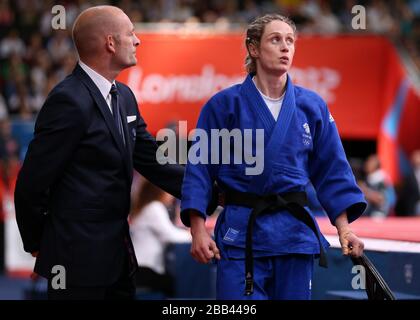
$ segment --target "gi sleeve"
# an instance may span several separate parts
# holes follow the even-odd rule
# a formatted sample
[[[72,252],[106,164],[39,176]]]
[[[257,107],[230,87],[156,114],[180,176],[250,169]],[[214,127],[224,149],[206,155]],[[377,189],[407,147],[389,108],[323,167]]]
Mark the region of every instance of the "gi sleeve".
[[[205,219],[208,206],[212,198],[214,198],[213,186],[218,170],[218,164],[212,164],[211,159],[211,130],[225,128],[223,108],[221,108],[215,98],[213,97],[203,108],[200,114],[195,131],[192,145],[189,151],[187,164],[183,182],[182,191],[181,212],[180,216],[183,223],[189,228],[190,222],[188,210],[193,209],[199,212],[201,216]]]
[[[331,223],[335,226],[335,220],[342,212],[347,211],[348,221],[352,222],[362,215],[367,205],[363,194],[356,182],[352,171],[345,154],[335,122],[325,103],[322,103],[321,112],[321,118],[316,124],[313,149],[309,157],[309,168],[310,178],[317,192],[318,199],[326,211]]]

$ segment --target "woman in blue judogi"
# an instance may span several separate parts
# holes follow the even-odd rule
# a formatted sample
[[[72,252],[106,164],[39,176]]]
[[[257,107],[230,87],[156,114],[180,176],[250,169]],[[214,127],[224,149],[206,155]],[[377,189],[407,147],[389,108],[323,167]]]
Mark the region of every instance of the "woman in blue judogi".
[[[363,251],[363,243],[350,229],[349,224],[362,214],[366,205],[362,192],[358,188],[342,147],[335,123],[324,101],[314,92],[294,85],[288,73],[295,52],[296,28],[292,21],[282,16],[274,14],[258,18],[248,27],[246,42],[248,53],[246,63],[248,75],[243,83],[224,90],[213,96],[203,108],[196,128],[208,134],[208,139],[197,138],[195,144],[209,148],[206,155],[204,149],[191,147],[206,161],[192,161],[189,156],[182,192],[181,214],[184,224],[190,226],[193,239],[191,253],[198,262],[207,263],[215,257],[217,262],[217,299],[310,299],[314,257],[319,257],[320,265],[326,266],[324,247],[328,246],[307,206],[305,186],[311,181],[332,224],[337,228],[344,255],[360,256]],[[214,180],[225,193],[225,207],[217,220],[214,242],[205,228],[206,209],[211,197]],[[227,148],[215,143],[212,134],[222,129],[233,134],[227,141],[239,140],[234,134],[241,133],[242,145],[230,144]],[[255,159],[253,164],[246,159]]]

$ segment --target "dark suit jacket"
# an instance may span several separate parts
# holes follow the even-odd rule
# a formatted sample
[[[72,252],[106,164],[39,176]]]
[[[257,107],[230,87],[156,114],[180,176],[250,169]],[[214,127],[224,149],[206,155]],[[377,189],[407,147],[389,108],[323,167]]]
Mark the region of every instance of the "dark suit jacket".
[[[146,125],[139,113],[136,100],[131,90],[124,84],[117,82],[121,112],[126,140],[126,146],[122,141],[109,108],[99,90],[78,64],[72,74],[56,86],[49,95],[36,121],[34,138],[30,144],[18,178],[15,193],[16,218],[26,252],[39,251],[34,271],[47,278],[52,277],[51,270],[54,265],[65,266],[67,284],[90,286],[103,286],[115,282],[122,271],[123,263],[129,253],[131,272],[135,271],[137,264],[131,242],[127,220],[130,207],[130,191],[132,180],[133,167],[150,181],[175,196],[180,197],[184,168],[178,165],[161,165],[157,163],[155,153],[158,145],[146,129]],[[127,116],[137,116],[135,121],[127,123]]]

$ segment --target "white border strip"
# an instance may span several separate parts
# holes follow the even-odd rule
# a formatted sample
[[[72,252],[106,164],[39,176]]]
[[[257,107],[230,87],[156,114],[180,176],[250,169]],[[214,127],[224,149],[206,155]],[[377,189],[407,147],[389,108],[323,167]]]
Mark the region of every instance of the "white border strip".
[[[416,242],[401,241],[393,240],[376,239],[370,238],[360,238],[364,242],[365,248],[363,249],[367,250],[385,252],[395,252],[416,253],[420,253],[420,243]],[[325,237],[331,245],[331,247],[336,248],[341,248],[338,236],[329,235],[325,235]]]

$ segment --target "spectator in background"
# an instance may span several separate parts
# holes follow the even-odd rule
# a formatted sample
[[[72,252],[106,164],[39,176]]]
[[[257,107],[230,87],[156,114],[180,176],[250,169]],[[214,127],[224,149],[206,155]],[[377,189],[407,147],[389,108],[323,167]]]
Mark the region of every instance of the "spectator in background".
[[[3,160],[8,159],[14,156],[19,154],[18,150],[19,148],[17,143],[13,137],[12,135],[11,124],[9,120],[7,119],[3,119],[0,123],[0,159]]]
[[[364,163],[363,159],[359,158],[350,158],[349,161],[352,171],[358,184],[362,181],[364,180],[364,176],[365,176],[363,167]]]
[[[6,206],[10,206],[13,201],[13,194],[20,165],[19,155],[20,149],[20,145],[12,135],[10,120],[4,119],[0,121],[0,221],[1,217],[6,210]]]
[[[53,33],[53,36],[49,40],[47,44],[47,49],[52,60],[54,64],[60,65],[65,58],[68,53],[74,49],[67,31],[62,30],[58,30]]]
[[[13,207],[13,192],[15,187],[16,179],[20,166],[20,162],[18,157],[19,153],[19,145],[16,140],[12,136],[10,123],[8,119],[2,119],[0,122],[0,273],[2,273],[4,268],[4,222]]]
[[[18,1],[19,13],[17,21],[18,23],[18,27],[25,42],[29,40],[31,33],[38,28],[40,19],[39,11],[40,9],[40,1]],[[48,10],[51,11],[51,9]]]
[[[2,38],[6,35],[8,30],[14,25],[15,21],[15,17],[16,13],[11,9],[10,2],[9,0],[0,0],[0,38]]]
[[[10,114],[14,114],[18,113],[23,115],[25,110],[25,106],[24,102],[26,101],[25,93],[27,90],[27,85],[26,83],[29,71],[28,66],[22,59],[22,56],[13,51],[8,60],[4,63],[1,69],[1,76],[4,80],[4,97],[8,106],[8,110]]]
[[[413,161],[412,165],[409,161],[404,161],[401,166],[401,175],[400,179],[396,185],[397,200],[395,208],[395,212],[397,216],[412,216],[416,214],[416,208],[417,202],[420,198],[419,187],[416,178],[414,169],[416,156],[414,151],[412,159]]]
[[[48,53],[45,49],[41,49],[35,54],[33,58],[32,67],[30,70],[29,81],[31,89],[32,95],[32,104],[33,108],[37,113],[41,108],[42,104],[44,103],[45,99],[52,87],[47,88],[48,80],[48,75],[51,69],[51,62]],[[56,81],[52,84],[55,85]]]
[[[130,216],[130,229],[133,243],[139,265],[139,271],[136,278],[136,284],[138,288],[146,289],[155,292],[161,292],[167,297],[173,297],[174,291],[174,280],[170,274],[166,272],[165,263],[165,253],[167,245],[171,243],[186,243],[191,242],[191,236],[187,230],[176,227],[170,220],[169,215],[168,208],[174,204],[175,198],[146,180],[140,188],[138,193],[134,196],[133,205]]]
[[[6,119],[8,116],[8,112],[6,103],[4,98],[0,92],[0,120]]]
[[[387,34],[385,33],[391,34],[395,34],[396,29],[397,25],[390,13],[389,6],[383,1],[377,0],[373,0],[370,5],[367,9],[367,20],[368,24],[367,27],[371,32],[380,33]]]
[[[256,2],[252,0],[244,0],[243,3],[243,8],[238,14],[238,16],[239,22],[246,23],[247,23],[251,21],[261,14],[261,8],[257,6]]]
[[[0,45],[0,58],[7,58],[11,56],[12,54],[16,54],[21,57],[24,56],[26,48],[24,43],[16,29],[11,29],[8,35],[8,36],[1,40]]]
[[[368,157],[364,165],[364,169],[366,176],[365,181],[359,182],[360,186],[366,197],[368,204],[365,215],[373,217],[385,217],[389,215],[395,203],[395,192],[385,172],[381,169],[380,162],[376,154],[375,154]]]
[[[341,31],[341,26],[340,22],[336,16],[335,16],[331,10],[329,3],[324,1],[325,2],[321,2],[320,7],[320,13],[319,17],[314,17],[316,28],[319,34],[320,33],[327,33],[325,34],[337,33]]]
[[[67,52],[62,59],[61,64],[56,73],[56,75],[58,79],[58,81],[60,81],[64,80],[67,75],[73,70],[74,66],[77,61],[76,59],[76,55],[72,52]]]
[[[412,155],[411,158],[414,174],[417,184],[417,189],[419,193],[420,191],[420,150],[415,150]],[[420,199],[418,199],[417,202],[415,211],[416,215],[420,215]]]
[[[39,32],[35,32],[31,34],[28,46],[27,47],[25,57],[26,62],[32,67],[34,63],[38,53],[39,52],[43,50],[43,40],[41,35]]]
[[[300,12],[304,17],[308,18],[308,21],[306,22],[307,26],[304,28],[305,32],[323,33],[328,34],[338,33],[341,29],[341,24],[339,20],[336,15],[334,15],[328,2],[308,1],[307,0],[307,4],[301,7]]]
[[[3,182],[8,185],[14,185],[14,181],[16,178],[20,165],[19,160],[20,146],[16,139],[12,136],[11,124],[8,119],[4,119],[0,121],[0,177]],[[14,188],[10,189],[13,190]]]

